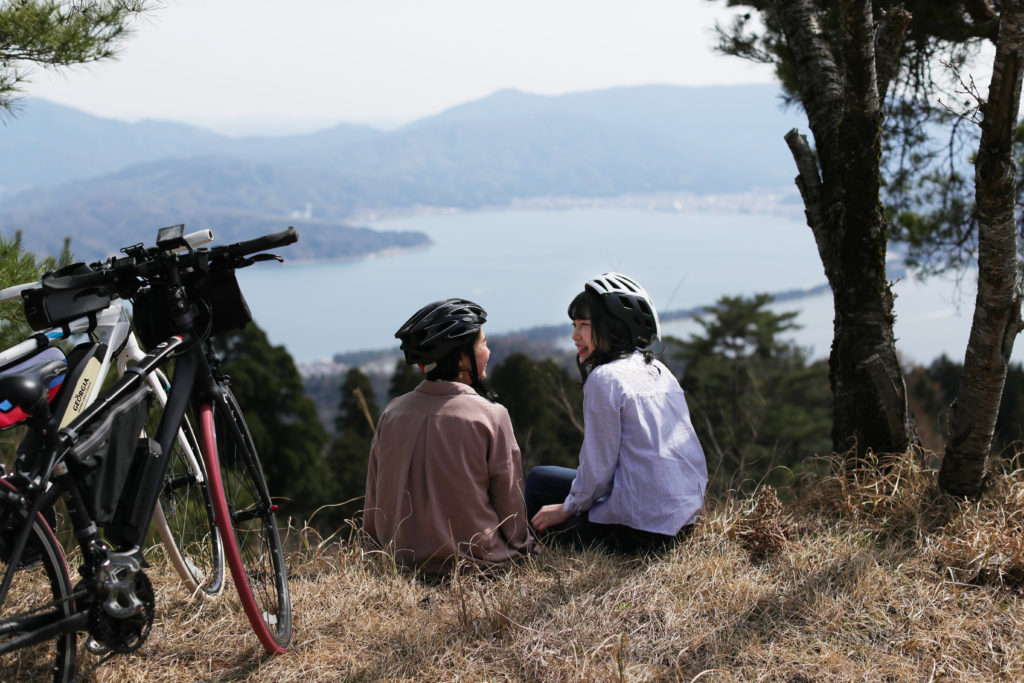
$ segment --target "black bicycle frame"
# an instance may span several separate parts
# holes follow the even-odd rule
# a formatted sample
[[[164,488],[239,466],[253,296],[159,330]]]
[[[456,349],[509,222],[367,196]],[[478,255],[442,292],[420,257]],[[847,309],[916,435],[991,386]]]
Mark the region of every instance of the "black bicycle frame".
[[[27,543],[33,521],[45,503],[52,504],[56,497],[45,486],[52,479],[58,492],[65,496],[73,530],[81,548],[86,565],[90,567],[95,558],[97,527],[83,504],[77,481],[63,461],[82,429],[88,426],[110,406],[141,385],[147,375],[159,366],[185,342],[181,336],[174,336],[159,345],[131,368],[102,396],[65,427],[60,430],[57,447],[51,448],[48,461],[37,484],[33,486],[34,495],[27,495],[26,520],[12,548],[7,571],[0,586],[0,605],[4,601]],[[154,486],[148,486],[138,495],[145,495],[144,501],[149,501],[149,510],[153,510],[169,460],[169,445],[175,436],[187,403],[187,394],[184,400],[178,397],[172,407],[170,396],[158,430],[158,440],[162,448],[159,478]],[[194,377],[195,364],[179,363],[175,375],[175,383],[188,389]],[[139,547],[144,543],[145,528],[134,544]],[[178,369],[186,371],[178,381]],[[0,652],[5,652],[11,648],[4,647]],[[180,396],[184,391],[179,389],[176,393]]]

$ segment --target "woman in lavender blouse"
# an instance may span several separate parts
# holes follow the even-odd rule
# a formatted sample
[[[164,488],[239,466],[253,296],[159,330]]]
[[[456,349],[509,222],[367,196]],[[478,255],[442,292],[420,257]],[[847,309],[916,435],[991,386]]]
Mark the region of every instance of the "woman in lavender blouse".
[[[649,347],[660,336],[660,325],[654,305],[646,291],[632,279],[618,273],[606,273],[587,282],[568,308],[583,386],[584,438],[577,469],[548,466],[533,467],[527,478],[525,490],[527,513],[534,528],[551,540],[582,546],[595,545],[631,554],[660,549],[690,529],[701,511],[708,476],[704,454],[693,429],[683,391],[667,367],[655,358]]]

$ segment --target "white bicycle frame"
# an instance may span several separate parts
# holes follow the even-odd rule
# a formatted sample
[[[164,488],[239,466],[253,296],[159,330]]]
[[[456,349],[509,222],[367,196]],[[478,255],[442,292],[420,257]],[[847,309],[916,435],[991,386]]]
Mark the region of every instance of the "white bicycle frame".
[[[146,356],[132,330],[124,300],[114,297],[107,308],[94,314],[93,319],[87,316],[75,319],[65,325],[34,334],[25,341],[0,352],[0,367],[27,357],[59,340],[67,339],[78,334],[90,334],[105,346],[105,351],[94,376],[98,381],[93,381],[82,401],[73,401],[61,421],[61,427],[71,421],[98,397],[104,379],[114,362],[119,375],[124,373],[130,361],[137,362]],[[178,430],[177,440],[192,472],[200,486],[206,486],[205,468],[183,431]],[[163,373],[158,370],[148,375],[148,380],[160,404],[165,406],[169,384]],[[41,281],[11,286],[0,290],[0,302],[20,300],[22,291],[40,287]],[[176,548],[166,548],[182,579],[191,584],[193,572],[186,569],[189,560],[181,555]],[[194,247],[213,241],[213,233],[209,230],[201,230],[184,236],[190,245]],[[168,526],[159,502],[153,512],[158,526],[165,530]],[[190,586],[194,591],[198,586]]]

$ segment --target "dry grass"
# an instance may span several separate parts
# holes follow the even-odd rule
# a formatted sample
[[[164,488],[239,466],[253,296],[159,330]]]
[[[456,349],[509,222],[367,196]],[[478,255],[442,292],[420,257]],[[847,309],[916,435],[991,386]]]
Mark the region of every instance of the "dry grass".
[[[350,541],[320,543],[307,532],[290,560],[296,633],[289,653],[275,658],[265,657],[230,594],[212,603],[190,600],[165,567],[152,569],[158,594],[158,617],[150,638],[135,655],[114,659],[97,671],[98,680],[451,681],[837,681],[1024,680],[1024,528],[1024,475],[1019,472],[999,478],[983,501],[968,504],[938,495],[931,473],[911,454],[892,462],[884,475],[850,471],[804,487],[800,502],[784,509],[771,489],[762,489],[751,499],[713,502],[691,539],[663,556],[634,559],[552,549],[490,580],[467,573],[432,584],[398,572],[385,556],[369,555]]]

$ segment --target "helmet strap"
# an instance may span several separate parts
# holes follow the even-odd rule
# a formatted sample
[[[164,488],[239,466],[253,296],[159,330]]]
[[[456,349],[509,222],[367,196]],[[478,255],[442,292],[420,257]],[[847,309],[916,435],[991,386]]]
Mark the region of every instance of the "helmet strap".
[[[482,397],[492,402],[497,402],[497,396],[484,382],[479,376],[475,353],[469,354],[470,366],[470,386]]]

